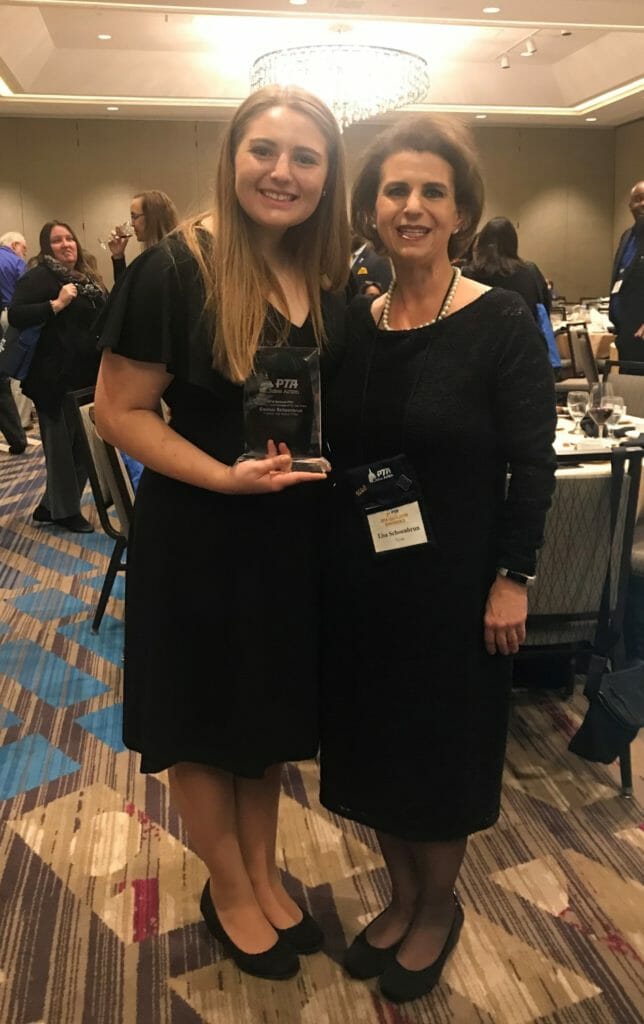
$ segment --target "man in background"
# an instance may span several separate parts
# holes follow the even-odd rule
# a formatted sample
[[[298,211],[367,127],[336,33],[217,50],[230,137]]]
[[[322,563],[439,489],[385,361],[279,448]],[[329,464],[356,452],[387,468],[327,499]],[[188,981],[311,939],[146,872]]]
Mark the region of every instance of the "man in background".
[[[620,360],[632,360],[644,363],[644,179],[633,186],[629,195],[629,207],[635,223],[622,234],[616,253],[612,270],[609,315],[617,334],[616,342]],[[644,374],[644,364],[640,372]]]
[[[25,272],[27,247],[25,239],[19,232],[8,232],[0,237],[0,338],[7,327],[6,310],[10,303],[19,277]],[[27,447],[27,440],[13,396],[10,378],[0,374],[0,431],[4,436],[9,446],[10,455],[19,455],[24,453]]]

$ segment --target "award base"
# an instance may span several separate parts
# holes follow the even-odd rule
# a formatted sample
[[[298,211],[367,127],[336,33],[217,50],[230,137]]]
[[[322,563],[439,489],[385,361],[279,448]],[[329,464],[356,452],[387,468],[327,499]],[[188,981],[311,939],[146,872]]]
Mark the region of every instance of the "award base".
[[[292,459],[291,471],[296,472],[304,472],[325,474],[331,471],[331,465],[327,459],[322,456],[294,456]],[[251,460],[262,461],[270,456],[257,454],[250,452],[242,455],[236,459],[235,464],[245,461]]]

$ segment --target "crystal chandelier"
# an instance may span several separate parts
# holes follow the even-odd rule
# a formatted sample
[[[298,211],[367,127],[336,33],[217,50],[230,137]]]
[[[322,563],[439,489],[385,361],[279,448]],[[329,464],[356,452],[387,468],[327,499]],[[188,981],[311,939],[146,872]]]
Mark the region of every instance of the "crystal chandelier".
[[[337,43],[305,46],[272,51],[261,56],[254,62],[251,72],[251,89],[255,89],[272,84],[301,86],[323,99],[333,112],[341,128],[383,112],[403,107],[423,99],[429,86],[429,79],[426,60],[414,54],[386,47]]]

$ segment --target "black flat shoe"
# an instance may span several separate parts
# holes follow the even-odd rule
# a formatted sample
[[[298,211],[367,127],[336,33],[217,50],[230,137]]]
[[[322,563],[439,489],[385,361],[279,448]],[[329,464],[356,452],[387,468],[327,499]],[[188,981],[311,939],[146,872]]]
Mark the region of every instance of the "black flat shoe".
[[[94,532],[94,528],[90,522],[80,513],[74,515],[53,520],[54,524],[62,527],[70,532],[90,534]]]
[[[241,971],[253,976],[270,980],[286,980],[293,977],[299,971],[299,961],[293,948],[279,935],[275,944],[266,951],[255,954],[246,953],[237,947],[225,931],[219,919],[211,899],[209,881],[206,881],[200,901],[200,909],[209,931],[219,941]]]
[[[37,523],[44,524],[49,524],[53,523],[50,511],[46,506],[41,503],[34,510],[32,514],[32,520]]]
[[[455,908],[453,921],[444,945],[437,959],[426,968],[419,970],[409,970],[402,966],[394,955],[381,975],[379,984],[381,993],[392,1002],[403,1003],[417,999],[429,993],[437,984],[446,961],[458,941],[464,919],[464,912],[460,903],[454,894]]]
[[[279,937],[288,942],[291,947],[296,953],[304,955],[315,953],[322,948],[324,941],[324,933],[313,917],[303,910],[303,917],[301,921],[291,927],[283,929],[276,928]]]
[[[396,942],[388,947],[380,948],[372,946],[366,938],[366,933],[371,924],[382,915],[384,911],[375,918],[356,936],[344,955],[343,963],[347,972],[351,977],[361,980],[366,980],[381,975],[394,956],[404,939],[404,935]]]

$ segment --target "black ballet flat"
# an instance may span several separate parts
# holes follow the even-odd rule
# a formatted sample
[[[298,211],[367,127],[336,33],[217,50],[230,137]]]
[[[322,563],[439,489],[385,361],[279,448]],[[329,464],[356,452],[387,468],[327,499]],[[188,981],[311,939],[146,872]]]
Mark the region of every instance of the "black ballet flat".
[[[447,958],[457,944],[464,920],[464,912],[460,903],[454,894],[455,908],[453,921],[444,945],[437,959],[426,968],[419,970],[409,970],[402,966],[394,955],[381,975],[379,984],[381,993],[392,1002],[402,1003],[418,999],[432,991],[438,982]]]
[[[313,917],[303,910],[303,917],[301,921],[291,927],[283,929],[275,928],[279,937],[285,940],[297,954],[306,955],[317,952],[322,948],[324,941],[324,933]]]
[[[296,975],[299,969],[299,960],[293,947],[280,935],[274,945],[267,950],[256,954],[247,953],[238,948],[224,930],[211,899],[209,881],[206,881],[200,901],[200,910],[210,933],[219,941],[241,971],[253,976],[270,980],[287,980]]]
[[[366,932],[370,925],[382,915],[384,911],[375,918],[356,936],[344,955],[343,963],[346,971],[351,977],[361,980],[367,980],[381,975],[395,955],[403,940],[404,935],[396,942],[388,947],[380,948],[372,946],[366,938]]]

